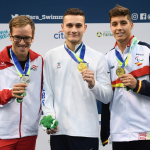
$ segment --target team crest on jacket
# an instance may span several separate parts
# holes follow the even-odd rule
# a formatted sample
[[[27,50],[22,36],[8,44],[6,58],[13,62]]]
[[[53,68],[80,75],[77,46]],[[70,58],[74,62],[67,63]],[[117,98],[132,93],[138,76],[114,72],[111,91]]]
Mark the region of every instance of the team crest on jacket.
[[[57,64],[57,68],[61,68],[61,64],[60,66],[61,62],[58,62]]]
[[[29,70],[33,70],[36,71],[38,67],[39,66],[32,65],[31,69]]]
[[[141,62],[145,59],[140,60],[139,56],[136,56],[135,59],[137,62],[135,63],[138,67],[139,66],[143,64]]]

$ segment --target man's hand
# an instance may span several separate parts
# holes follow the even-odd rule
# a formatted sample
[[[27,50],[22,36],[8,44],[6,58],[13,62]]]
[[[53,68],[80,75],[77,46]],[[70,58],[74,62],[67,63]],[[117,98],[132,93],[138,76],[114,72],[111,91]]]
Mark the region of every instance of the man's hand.
[[[82,73],[83,80],[87,82],[89,87],[92,88],[94,87],[95,83],[94,74],[92,70],[86,69],[82,71],[81,70],[81,75]]]
[[[46,134],[51,134],[55,133],[59,131],[59,130],[57,125],[55,130],[54,128],[53,131],[49,129],[50,130],[45,131],[48,133]]]
[[[14,85],[12,89],[12,97],[18,98],[22,99],[24,97],[22,96],[18,96],[18,94],[23,94],[25,92],[25,88],[29,85],[22,83],[18,83],[20,84],[14,84]]]
[[[127,86],[131,88],[132,89],[134,89],[136,87],[137,81],[131,74],[125,74],[118,77],[118,79],[120,79],[124,85],[125,86]]]

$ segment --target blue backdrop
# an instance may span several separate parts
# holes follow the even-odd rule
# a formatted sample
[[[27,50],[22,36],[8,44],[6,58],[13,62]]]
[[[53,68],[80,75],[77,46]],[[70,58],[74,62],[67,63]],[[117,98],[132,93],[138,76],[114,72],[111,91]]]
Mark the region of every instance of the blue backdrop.
[[[133,1],[125,0],[126,1],[112,0],[114,1],[108,0],[78,0],[73,1],[67,0],[35,0],[37,1],[31,0],[27,0],[23,1],[19,0],[12,1],[8,0],[0,0],[0,8],[1,12],[0,19],[0,23],[7,23],[12,19],[11,15],[15,16],[16,15],[27,15],[32,16],[35,23],[61,23],[62,21],[62,17],[65,11],[69,8],[74,8],[72,7],[78,8],[84,11],[85,13],[86,19],[86,23],[109,23],[109,19],[108,14],[109,10],[113,8],[117,3],[121,5],[130,9],[131,10],[131,14],[133,14],[133,22],[137,23],[140,22],[150,22],[150,1],[148,0],[137,1],[131,0]]]

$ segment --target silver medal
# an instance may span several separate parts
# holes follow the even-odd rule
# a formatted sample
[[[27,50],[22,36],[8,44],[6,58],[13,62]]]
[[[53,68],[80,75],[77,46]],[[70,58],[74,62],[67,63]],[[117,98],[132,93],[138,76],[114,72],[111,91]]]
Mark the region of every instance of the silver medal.
[[[25,84],[29,85],[30,81],[30,80],[29,76],[22,76],[20,80],[20,82]]]

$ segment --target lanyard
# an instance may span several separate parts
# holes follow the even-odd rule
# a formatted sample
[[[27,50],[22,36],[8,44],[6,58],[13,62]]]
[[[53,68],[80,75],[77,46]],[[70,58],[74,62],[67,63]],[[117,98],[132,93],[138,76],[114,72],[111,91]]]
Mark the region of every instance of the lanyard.
[[[30,71],[30,61],[29,57],[28,57],[25,67],[24,72],[17,58],[12,49],[11,47],[10,54],[14,63],[15,69],[16,67],[17,72],[21,78],[23,75],[28,75],[29,77]]]
[[[130,47],[129,53],[128,56],[124,59],[126,60],[123,60],[120,53],[115,49],[115,52],[116,58],[119,63],[119,67],[123,68],[128,64],[129,56],[130,53],[138,42],[138,39],[135,37],[134,37]]]
[[[64,47],[67,52],[71,57],[73,60],[79,64],[80,62],[87,63],[84,61],[84,57],[86,48],[84,44],[82,43],[84,42],[82,42],[79,47],[78,47],[76,51],[80,50],[80,56],[81,57],[77,56],[77,54],[72,51],[70,51],[64,44]]]

